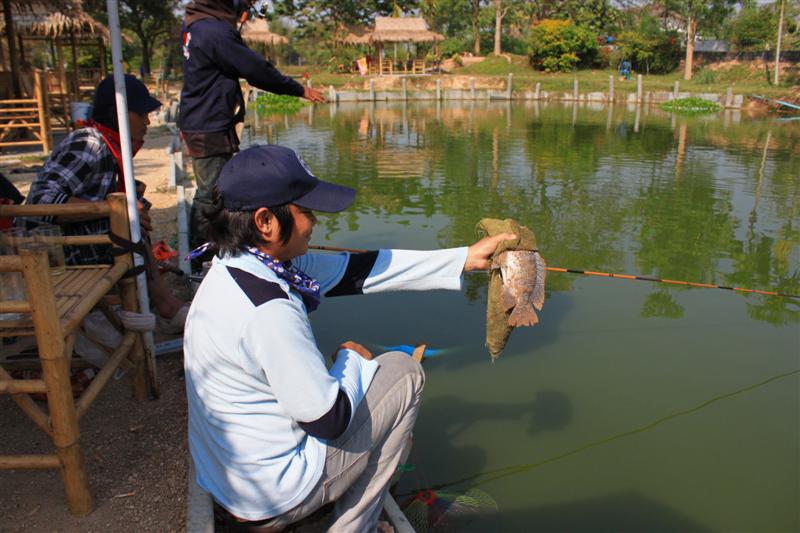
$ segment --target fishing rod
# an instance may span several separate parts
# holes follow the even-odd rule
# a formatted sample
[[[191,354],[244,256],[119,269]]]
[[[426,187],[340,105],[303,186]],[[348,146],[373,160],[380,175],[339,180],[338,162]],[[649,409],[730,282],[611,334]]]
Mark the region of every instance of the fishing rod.
[[[559,267],[546,267],[546,271],[590,276],[614,278],[670,284],[699,288],[708,288],[728,290],[737,292],[748,293],[779,297],[800,299],[800,294],[795,294],[772,291],[761,290],[730,286],[658,278],[647,276],[625,274],[563,268]],[[310,245],[309,248],[324,251],[358,253],[365,253],[370,250],[314,245]]]

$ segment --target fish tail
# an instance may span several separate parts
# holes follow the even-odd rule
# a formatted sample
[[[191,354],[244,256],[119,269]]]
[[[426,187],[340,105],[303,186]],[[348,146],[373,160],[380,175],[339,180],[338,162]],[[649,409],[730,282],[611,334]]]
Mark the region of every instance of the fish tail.
[[[525,304],[520,304],[516,305],[508,318],[508,325],[513,327],[528,326],[533,326],[539,322],[538,317],[533,307],[530,303]]]

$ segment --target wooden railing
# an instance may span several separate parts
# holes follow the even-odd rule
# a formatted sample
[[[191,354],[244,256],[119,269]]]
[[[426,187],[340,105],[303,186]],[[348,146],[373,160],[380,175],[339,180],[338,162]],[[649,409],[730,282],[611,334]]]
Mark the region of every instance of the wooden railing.
[[[0,100],[0,149],[7,147],[41,145],[44,152],[49,152],[52,144],[50,129],[48,107],[48,93],[46,89],[44,72],[35,71],[34,98],[12,99]],[[19,138],[24,131],[30,132],[29,138]]]

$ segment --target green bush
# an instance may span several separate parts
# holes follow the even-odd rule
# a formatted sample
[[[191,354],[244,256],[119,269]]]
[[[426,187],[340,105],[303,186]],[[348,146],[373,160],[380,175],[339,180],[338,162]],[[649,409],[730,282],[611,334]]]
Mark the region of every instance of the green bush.
[[[529,40],[529,55],[531,63],[534,67],[548,72],[563,71],[569,71],[579,64],[590,65],[598,52],[597,33],[590,28],[573,24],[571,20],[563,20],[543,19],[532,28]]]
[[[634,70],[648,74],[653,73],[664,73],[672,71],[678,66],[680,59],[679,41],[676,35],[666,32],[661,32],[648,34],[641,31],[624,31],[619,36],[617,40],[621,57],[630,60]]]

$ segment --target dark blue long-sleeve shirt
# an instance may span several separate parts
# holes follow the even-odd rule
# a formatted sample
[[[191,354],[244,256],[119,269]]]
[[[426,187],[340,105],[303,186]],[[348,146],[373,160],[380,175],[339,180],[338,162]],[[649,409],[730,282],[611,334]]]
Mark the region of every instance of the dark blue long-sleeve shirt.
[[[218,136],[223,142],[231,133],[236,123],[243,121],[245,106],[239,80],[243,78],[257,88],[278,94],[302,96],[304,92],[303,86],[294,80],[282,74],[270,63],[246,46],[237,30],[227,22],[211,18],[205,18],[192,23],[184,32],[184,84],[181,93],[179,126],[192,153],[192,137],[200,137],[204,152],[214,152]],[[231,151],[222,146],[215,153]],[[194,155],[212,155],[212,153]]]

